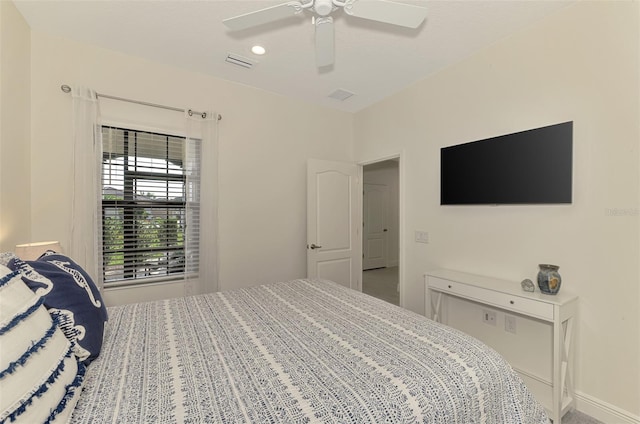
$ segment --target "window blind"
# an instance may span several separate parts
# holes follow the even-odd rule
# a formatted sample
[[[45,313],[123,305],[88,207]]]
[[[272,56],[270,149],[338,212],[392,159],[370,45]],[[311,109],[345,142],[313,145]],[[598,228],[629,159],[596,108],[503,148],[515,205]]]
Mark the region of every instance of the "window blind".
[[[199,265],[199,210],[198,206],[199,178],[193,178],[191,174],[199,174],[199,149],[187,148],[184,137],[106,126],[102,128],[103,142],[102,199],[103,245],[103,269],[105,285],[137,284],[161,280],[184,278],[185,272],[197,273]],[[189,245],[189,261],[185,260],[185,245]],[[191,210],[187,213],[187,202]]]

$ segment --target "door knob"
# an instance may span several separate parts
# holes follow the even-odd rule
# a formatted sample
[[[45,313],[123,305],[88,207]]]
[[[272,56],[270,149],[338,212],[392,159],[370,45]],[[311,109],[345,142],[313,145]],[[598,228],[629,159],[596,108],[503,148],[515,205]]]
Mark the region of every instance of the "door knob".
[[[309,248],[313,250],[316,249],[322,248],[322,246],[318,245],[312,243],[309,247]]]

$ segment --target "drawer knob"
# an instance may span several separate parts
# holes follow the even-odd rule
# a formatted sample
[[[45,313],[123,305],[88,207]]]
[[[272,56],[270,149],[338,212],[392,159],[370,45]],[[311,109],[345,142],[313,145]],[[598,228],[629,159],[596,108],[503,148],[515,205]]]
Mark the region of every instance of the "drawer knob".
[[[515,302],[516,301],[512,300],[511,299],[510,304],[514,305],[512,304],[515,304]]]
[[[448,288],[451,289],[452,287],[452,285],[448,285]]]

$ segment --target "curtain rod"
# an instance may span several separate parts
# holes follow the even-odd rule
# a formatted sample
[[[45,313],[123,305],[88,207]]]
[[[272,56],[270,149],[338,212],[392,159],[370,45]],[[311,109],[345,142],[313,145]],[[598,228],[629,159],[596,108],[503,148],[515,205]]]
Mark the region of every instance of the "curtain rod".
[[[196,115],[200,115],[203,119],[206,118],[206,112],[200,112],[194,111],[190,109],[185,109],[168,106],[152,103],[129,99],[97,93],[96,92],[96,96],[108,99],[121,101],[153,107],[169,110],[181,112],[187,112],[191,116]],[[64,83],[60,88],[65,93],[70,93],[72,88]],[[217,116],[218,122],[223,118],[219,113]]]

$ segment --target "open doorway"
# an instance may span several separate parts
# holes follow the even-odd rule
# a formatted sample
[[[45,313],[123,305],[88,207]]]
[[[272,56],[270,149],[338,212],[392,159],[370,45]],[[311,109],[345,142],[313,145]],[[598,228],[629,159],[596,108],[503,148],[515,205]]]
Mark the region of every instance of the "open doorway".
[[[363,165],[363,192],[362,213],[363,221],[362,250],[363,254],[362,291],[373,296],[400,306],[400,202],[399,189],[400,185],[399,158],[395,158]]]

